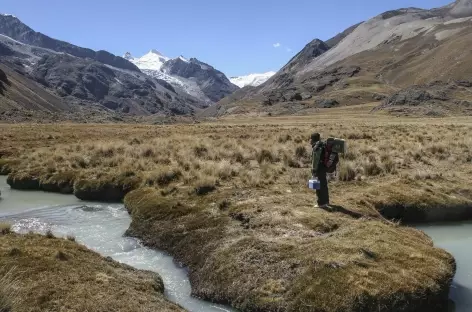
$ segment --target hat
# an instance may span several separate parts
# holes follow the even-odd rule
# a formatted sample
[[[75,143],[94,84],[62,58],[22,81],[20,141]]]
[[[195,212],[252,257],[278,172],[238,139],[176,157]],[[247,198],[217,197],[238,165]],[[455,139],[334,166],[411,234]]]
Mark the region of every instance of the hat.
[[[320,133],[313,133],[311,136],[311,140],[314,142],[316,142],[320,141],[321,137]]]

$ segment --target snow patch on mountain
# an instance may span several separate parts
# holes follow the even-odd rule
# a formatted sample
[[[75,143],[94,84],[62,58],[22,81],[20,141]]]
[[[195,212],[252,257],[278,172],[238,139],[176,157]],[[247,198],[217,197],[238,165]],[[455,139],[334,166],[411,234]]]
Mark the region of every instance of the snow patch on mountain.
[[[159,70],[166,61],[170,60],[170,58],[163,55],[155,49],[153,49],[143,56],[139,58],[134,58],[128,51],[123,57],[131,62],[137,66],[141,70],[145,69],[152,70]]]
[[[182,56],[179,56],[179,59],[187,63],[189,63],[189,60],[188,60]]]
[[[241,88],[245,87],[246,86],[258,86],[264,83],[265,82],[277,72],[271,71],[268,72],[260,74],[256,73],[247,75],[246,76],[232,77],[230,79],[231,82]]]

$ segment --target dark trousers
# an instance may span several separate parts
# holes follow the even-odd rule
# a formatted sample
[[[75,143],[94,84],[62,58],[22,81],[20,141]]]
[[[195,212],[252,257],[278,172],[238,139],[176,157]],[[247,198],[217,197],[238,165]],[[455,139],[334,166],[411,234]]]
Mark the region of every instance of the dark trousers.
[[[329,204],[329,194],[327,177],[327,173],[325,168],[320,168],[317,173],[317,177],[320,183],[320,189],[316,190],[317,198],[318,198],[317,202],[319,206]]]

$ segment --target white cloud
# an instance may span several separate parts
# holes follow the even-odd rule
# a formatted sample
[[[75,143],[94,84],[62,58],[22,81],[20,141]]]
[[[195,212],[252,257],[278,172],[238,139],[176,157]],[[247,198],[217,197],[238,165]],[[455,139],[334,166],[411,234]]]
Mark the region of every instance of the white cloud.
[[[274,49],[275,48],[277,48],[281,47],[281,44],[280,43],[277,43],[273,44]]]
[[[287,52],[291,52],[293,50],[291,48],[287,47],[286,50]]]

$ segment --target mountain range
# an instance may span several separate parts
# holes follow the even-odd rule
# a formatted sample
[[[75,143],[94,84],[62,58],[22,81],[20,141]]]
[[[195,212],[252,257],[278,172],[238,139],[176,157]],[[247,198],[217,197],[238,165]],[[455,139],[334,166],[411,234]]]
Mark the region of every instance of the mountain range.
[[[472,58],[467,51],[472,44],[472,0],[458,0],[446,6],[429,10],[417,8],[403,8],[382,13],[368,20],[352,26],[336,36],[326,41],[315,39],[309,43],[280,70],[266,82],[255,88],[242,88],[205,111],[208,115],[241,114],[255,112],[276,114],[313,113],[320,108],[368,103],[379,103],[378,109],[383,109],[396,114],[424,114],[436,116],[455,114],[472,114],[472,77]]]
[[[180,88],[190,95],[209,105],[220,100],[238,89],[224,74],[208,64],[202,62],[195,58],[191,58],[188,60],[182,56],[175,58],[170,58],[163,55],[155,49],[151,49],[148,53],[141,57],[135,58],[128,51],[123,57],[135,65],[144,73],[155,78],[164,80],[176,88]]]
[[[228,78],[214,67],[195,58],[176,57],[172,59],[154,50],[138,58],[128,53],[122,57],[103,51],[95,51],[52,38],[33,30],[13,15],[0,14],[0,120],[24,120],[24,116],[44,120],[123,120],[135,116],[220,116],[230,114],[299,114],[316,113],[319,108],[372,103],[376,108],[372,111],[383,110],[393,114],[418,114],[431,116],[472,115],[472,58],[468,52],[472,43],[472,0],[458,0],[446,6],[429,10],[417,8],[402,8],[385,12],[350,27],[328,40],[313,39],[282,68],[277,72]]]
[[[117,56],[105,51],[95,51],[52,38],[35,31],[20,21],[17,17],[6,14],[0,14],[0,107],[0,120],[21,120],[26,116],[32,116],[37,119],[110,120],[121,119],[128,116],[156,116],[191,115],[232,93],[239,88],[231,83],[225,75],[211,66],[193,58],[187,60],[182,57],[174,59],[163,56],[154,49],[141,58],[134,58],[128,53],[123,57]]]

